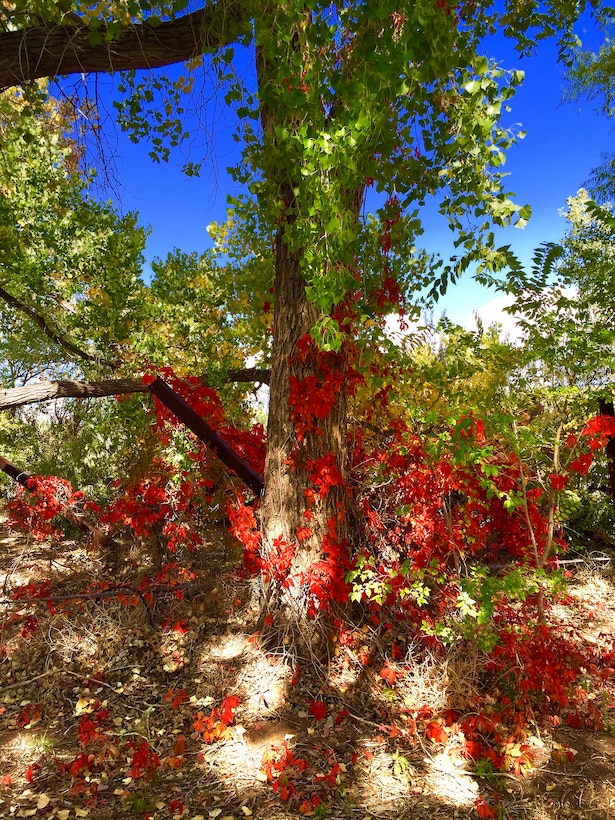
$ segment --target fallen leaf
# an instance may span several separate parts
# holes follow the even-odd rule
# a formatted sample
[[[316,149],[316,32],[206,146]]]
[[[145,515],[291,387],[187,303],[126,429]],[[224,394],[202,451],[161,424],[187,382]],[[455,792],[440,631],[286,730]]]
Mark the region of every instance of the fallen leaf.
[[[37,801],[37,809],[44,809],[50,802],[50,798],[47,794],[43,793],[39,797]]]
[[[80,697],[76,703],[74,711],[75,715],[80,715],[86,713],[90,713],[94,710],[91,705],[92,701],[87,698]]]
[[[65,809],[58,811],[56,815],[58,819],[59,820],[68,820],[68,818],[70,814],[70,810],[68,809]]]

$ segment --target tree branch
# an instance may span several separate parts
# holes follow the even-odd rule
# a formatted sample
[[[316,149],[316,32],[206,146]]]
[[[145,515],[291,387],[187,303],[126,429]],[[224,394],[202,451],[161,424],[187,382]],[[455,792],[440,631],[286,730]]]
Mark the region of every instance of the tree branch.
[[[117,363],[89,353],[78,347],[68,340],[49,324],[46,319],[24,303],[0,287],[0,298],[7,304],[29,317],[43,332],[47,337],[69,353],[88,362],[109,367],[113,369],[117,367]]]
[[[62,398],[96,398],[149,392],[149,387],[139,379],[130,379],[126,378],[95,381],[82,381],[68,380],[41,382],[17,388],[0,389],[0,411]],[[227,383],[269,383],[269,371],[253,368],[229,371],[226,378]],[[203,384],[207,383],[206,378],[202,377]]]
[[[214,50],[235,40],[244,29],[248,18],[241,0],[219,0],[214,4],[209,4],[204,8],[179,18],[154,25],[148,22],[129,26],[116,38],[105,43],[105,27],[98,28],[97,34],[102,37],[102,42],[92,46],[91,37],[94,31],[88,27],[52,24],[33,26],[23,30],[0,33],[0,91],[43,77],[88,73],[106,73],[123,70],[156,68],[190,60],[204,52]]]

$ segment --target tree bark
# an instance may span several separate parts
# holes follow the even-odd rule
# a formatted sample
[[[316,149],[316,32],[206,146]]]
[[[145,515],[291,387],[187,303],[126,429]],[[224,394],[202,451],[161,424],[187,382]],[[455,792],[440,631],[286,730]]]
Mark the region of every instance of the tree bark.
[[[249,22],[243,3],[238,0],[218,0],[218,2],[174,20],[153,25],[147,22],[127,27],[116,37],[105,42],[106,28],[97,29],[102,41],[92,45],[93,31],[86,26],[49,24],[30,27],[26,29],[0,33],[0,91],[44,77],[88,73],[108,73],[125,70],[157,68],[190,60],[204,52],[214,50],[235,40]]]
[[[334,486],[321,498],[314,501],[315,488],[310,478],[309,464],[328,454],[333,454],[335,464],[345,476],[347,463],[346,422],[347,399],[345,385],[341,388],[329,416],[319,420],[319,431],[298,439],[289,403],[291,375],[300,381],[310,375],[323,375],[313,363],[302,364],[297,358],[297,343],[315,324],[319,314],[307,298],[305,281],[301,272],[299,254],[290,251],[281,233],[277,240],[276,256],[274,325],[263,501],[261,507],[262,550],[264,558],[264,609],[276,613],[276,623],[282,623],[293,639],[286,649],[292,648],[310,662],[322,655],[327,618],[317,617],[332,601],[332,578],[320,580],[315,574],[331,556],[324,547],[332,537],[340,549],[340,560],[336,563],[334,574],[343,574],[345,561],[349,551],[349,496],[346,486]],[[271,571],[285,546],[295,544],[295,549],[284,578]],[[314,581],[321,587],[317,596],[314,592]],[[308,408],[310,396],[305,396]]]
[[[83,381],[67,380],[42,382],[15,388],[0,389],[0,411],[16,408],[21,406],[64,398],[96,398],[149,392],[149,387],[140,380],[127,378],[96,381]],[[269,383],[269,371],[256,368],[229,371],[226,378],[227,383]],[[203,384],[207,384],[207,377],[201,377]]]

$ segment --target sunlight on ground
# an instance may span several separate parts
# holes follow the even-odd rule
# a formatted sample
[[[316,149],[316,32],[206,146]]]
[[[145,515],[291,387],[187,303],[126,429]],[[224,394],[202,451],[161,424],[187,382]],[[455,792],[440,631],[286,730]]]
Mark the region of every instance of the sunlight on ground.
[[[553,613],[558,620],[571,622],[581,630],[583,635],[589,642],[598,643],[604,634],[611,635],[615,634],[615,609],[613,605],[614,590],[611,577],[596,571],[582,570],[575,576],[575,583],[569,586],[567,593],[574,603],[578,613],[577,617],[571,618],[570,606],[560,603],[554,605],[552,609]]]
[[[450,705],[448,692],[449,678],[447,670],[442,664],[442,660],[428,655],[422,661],[410,661],[407,673],[397,683],[397,690],[405,706],[412,710],[418,710],[425,706],[437,711],[445,708]]]
[[[429,755],[424,758],[427,769],[427,782],[433,795],[456,807],[466,807],[473,806],[480,792],[477,783],[473,778],[471,772],[467,771],[468,764],[458,757],[450,754],[445,750],[434,756]]]
[[[406,759],[376,746],[373,750],[373,757],[364,777],[359,780],[357,787],[359,802],[367,811],[377,814],[383,811],[392,811],[405,805],[408,797],[412,792],[412,777],[415,771]]]
[[[240,673],[237,682],[237,689],[242,695],[246,713],[250,717],[278,711],[284,707],[292,677],[292,670],[282,659],[277,663],[272,663],[271,659],[261,654],[256,654],[248,659]]]
[[[240,657],[244,652],[250,648],[249,639],[247,635],[243,633],[235,633],[222,637],[217,644],[208,644],[208,653],[211,658],[215,660],[228,660]]]

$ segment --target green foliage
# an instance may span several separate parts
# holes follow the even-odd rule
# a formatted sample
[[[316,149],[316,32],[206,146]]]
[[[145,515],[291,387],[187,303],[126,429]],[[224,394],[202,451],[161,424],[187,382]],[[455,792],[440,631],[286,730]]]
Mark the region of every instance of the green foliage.
[[[608,9],[603,24],[604,41],[597,51],[584,49],[580,44],[575,52],[573,61],[569,67],[567,97],[574,101],[584,96],[596,101],[598,109],[609,118],[613,118],[615,111],[615,48],[612,41],[613,11]],[[606,152],[603,156],[603,163],[592,172],[592,191],[602,201],[608,201],[613,196],[615,177],[615,155]]]
[[[132,214],[120,218],[110,205],[98,202],[88,195],[88,182],[77,173],[76,146],[64,136],[71,125],[62,107],[55,100],[30,92],[23,95],[3,95],[0,101],[3,117],[0,129],[0,285],[22,308],[9,304],[1,308],[6,319],[0,341],[8,357],[13,349],[34,367],[53,375],[53,366],[62,370],[68,353],[41,328],[41,323],[59,339],[65,339],[82,350],[92,364],[98,359],[114,359],[126,342],[141,310],[143,287],[140,276],[145,235]],[[74,352],[67,356],[83,368],[87,359],[75,360]],[[33,313],[40,322],[29,321]]]

